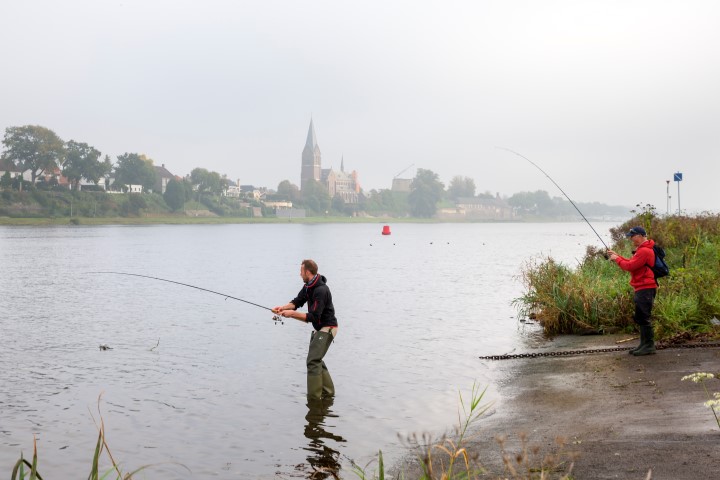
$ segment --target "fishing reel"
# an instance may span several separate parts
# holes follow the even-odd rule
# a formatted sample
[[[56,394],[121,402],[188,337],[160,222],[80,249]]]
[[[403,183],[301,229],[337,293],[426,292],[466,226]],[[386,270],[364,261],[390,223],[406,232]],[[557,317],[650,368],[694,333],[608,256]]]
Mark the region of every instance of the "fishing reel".
[[[284,325],[284,319],[283,317],[276,314],[277,315],[273,315],[272,319],[275,325],[276,323],[276,326],[279,322],[282,325]]]

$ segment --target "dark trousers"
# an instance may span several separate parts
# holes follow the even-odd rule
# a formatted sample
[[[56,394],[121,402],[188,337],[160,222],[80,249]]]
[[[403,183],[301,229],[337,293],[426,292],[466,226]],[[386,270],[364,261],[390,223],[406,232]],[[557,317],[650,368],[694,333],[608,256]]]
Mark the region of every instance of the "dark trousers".
[[[651,313],[656,293],[656,288],[646,289],[636,291],[634,295],[635,311],[633,319],[636,324],[640,326],[650,326]]]

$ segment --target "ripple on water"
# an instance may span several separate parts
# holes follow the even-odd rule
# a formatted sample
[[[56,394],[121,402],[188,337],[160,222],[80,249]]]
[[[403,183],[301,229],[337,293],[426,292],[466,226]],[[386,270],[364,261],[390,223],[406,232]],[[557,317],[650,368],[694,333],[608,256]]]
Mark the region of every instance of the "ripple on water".
[[[477,355],[503,353],[517,347],[520,336],[509,302],[521,292],[515,274],[530,255],[557,253],[559,259],[571,262],[585,251],[578,243],[594,243],[583,224],[551,225],[402,225],[393,229],[392,245],[379,239],[377,225],[246,225],[67,228],[0,228],[0,258],[4,271],[0,278],[3,348],[0,352],[0,465],[9,465],[31,450],[33,434],[37,435],[41,467],[59,477],[69,477],[86,468],[97,437],[95,422],[102,416],[113,453],[128,468],[174,461],[189,467],[195,478],[255,478],[280,472],[288,476],[310,471],[310,465],[348,466],[347,457],[364,466],[381,448],[390,462],[403,451],[396,435],[427,431],[441,433],[456,422],[458,391],[468,392],[474,379],[482,385],[494,383],[497,369],[477,361]],[[339,393],[328,412],[310,412],[305,401],[305,358],[310,329],[296,321],[274,326],[266,311],[218,296],[162,282],[120,276],[87,274],[96,271],[121,271],[158,276],[200,286],[270,306],[288,301],[299,289],[298,262],[314,256],[329,281],[340,323],[340,333],[326,359]],[[181,479],[188,474],[182,466],[163,464],[153,468],[153,478]],[[32,257],[32,268],[28,268],[28,252],[44,252]],[[99,350],[104,343],[113,350]]]

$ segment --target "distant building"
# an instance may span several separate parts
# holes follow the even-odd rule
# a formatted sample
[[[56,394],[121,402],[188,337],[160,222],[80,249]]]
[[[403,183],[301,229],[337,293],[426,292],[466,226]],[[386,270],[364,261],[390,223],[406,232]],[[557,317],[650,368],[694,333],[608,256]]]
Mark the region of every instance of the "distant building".
[[[31,179],[30,171],[28,170],[24,172],[18,167],[15,166],[14,163],[1,159],[0,160],[0,177],[4,177],[7,173],[11,180],[19,177],[26,181],[30,181]]]
[[[344,159],[342,157],[340,171],[336,172],[331,168],[322,170],[322,182],[326,187],[331,198],[334,198],[336,195],[341,197],[346,204],[355,204],[359,203],[359,196],[361,191],[357,176],[357,172],[346,173],[344,169]]]
[[[235,198],[240,198],[242,194],[242,191],[240,186],[236,185],[229,185],[227,189],[224,191],[224,195],[228,197]]]
[[[311,119],[305,146],[302,152],[301,177],[301,191],[305,189],[306,185],[309,180],[314,180],[319,182],[321,179],[321,154],[316,137],[312,119]]]
[[[391,191],[396,192],[411,192],[411,185],[414,179],[393,178],[392,184]]]
[[[166,192],[167,186],[170,180],[175,179],[175,176],[165,168],[165,164],[162,164],[162,166],[155,166],[153,167],[157,175],[157,179],[155,184],[153,190],[158,193],[163,194]]]
[[[37,175],[36,179],[36,183],[41,184],[62,186],[68,188],[70,187],[70,182],[66,177],[62,175],[62,172],[59,167],[56,167],[51,170],[41,172]]]
[[[437,214],[438,218],[444,218],[448,219],[453,218],[473,220],[511,220],[515,218],[515,214],[513,209],[505,200],[501,199],[499,195],[494,198],[483,198],[473,197],[459,198],[456,203],[455,208],[447,208],[439,210]]]
[[[286,218],[290,219],[295,218],[306,218],[306,213],[305,209],[288,208],[290,209],[277,209],[275,213],[278,218]]]
[[[291,201],[264,201],[263,204],[264,205],[269,208],[277,210],[280,209],[292,209],[293,205]]]
[[[252,185],[240,185],[239,188],[240,188],[241,196],[248,199],[252,199],[258,201],[262,200],[265,196],[268,190],[264,187],[256,187]]]
[[[103,177],[99,178],[98,182],[96,183],[86,179],[82,177],[79,183],[79,189],[89,191],[106,190],[106,179]]]
[[[302,153],[301,176],[301,191],[305,190],[307,183],[312,180],[316,181],[325,186],[331,199],[338,195],[347,203],[358,204],[361,190],[356,170],[349,173],[345,172],[344,165],[344,158],[341,159],[341,165],[339,173],[335,171],[331,168],[327,169],[322,169],[321,154],[317,140],[312,119],[311,119],[305,146]]]

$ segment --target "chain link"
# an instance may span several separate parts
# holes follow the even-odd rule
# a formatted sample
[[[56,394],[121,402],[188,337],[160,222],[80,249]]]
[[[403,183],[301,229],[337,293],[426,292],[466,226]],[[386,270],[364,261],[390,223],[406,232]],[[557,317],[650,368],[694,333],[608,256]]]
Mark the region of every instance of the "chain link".
[[[499,355],[487,356],[480,356],[479,359],[486,360],[501,360],[525,358],[533,358],[555,356],[568,356],[601,353],[627,351],[634,347],[609,347],[609,348],[573,350],[527,353]],[[663,344],[661,343],[656,345],[656,350],[683,348],[715,348],[720,347],[720,342],[714,342],[712,343],[680,344],[674,345]]]

